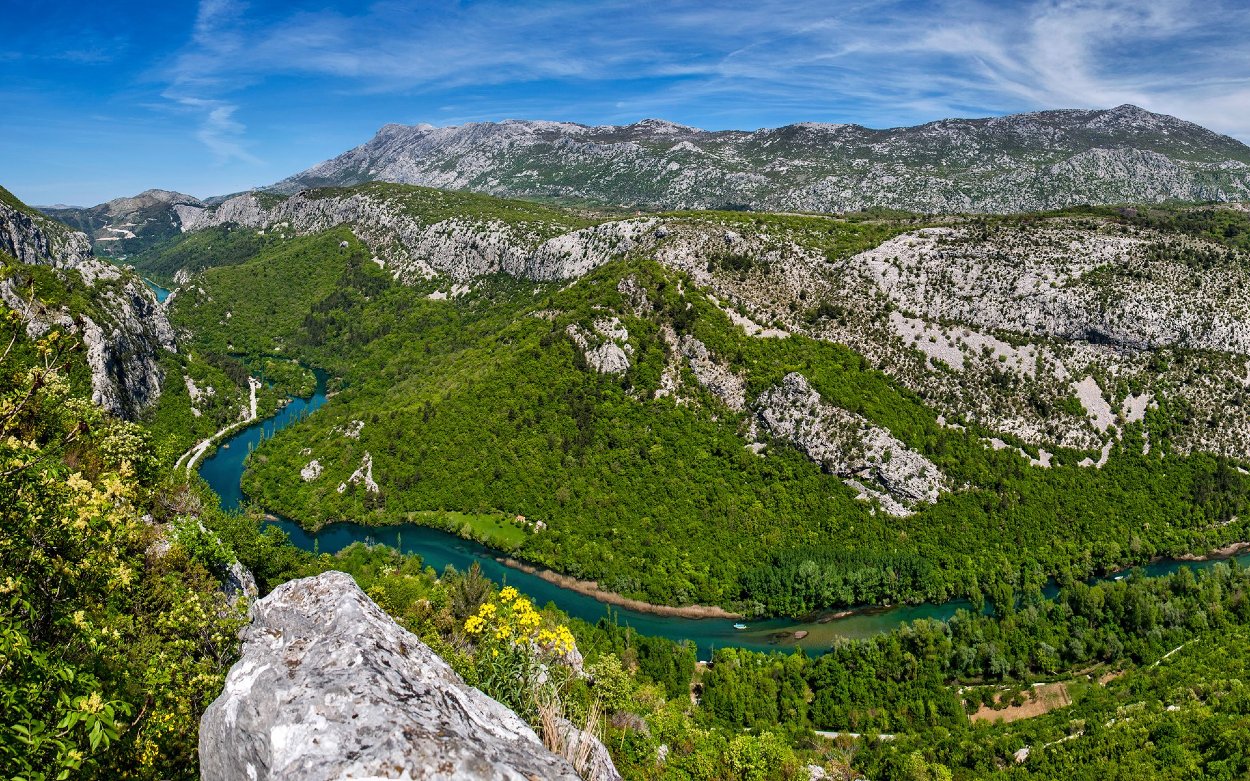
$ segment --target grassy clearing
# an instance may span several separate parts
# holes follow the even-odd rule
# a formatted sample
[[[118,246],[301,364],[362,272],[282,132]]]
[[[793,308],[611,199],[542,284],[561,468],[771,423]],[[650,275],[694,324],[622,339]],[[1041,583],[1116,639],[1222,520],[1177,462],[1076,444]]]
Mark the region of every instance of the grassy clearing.
[[[522,544],[530,533],[528,527],[519,527],[514,524],[514,516],[498,513],[468,513],[453,511],[419,511],[406,513],[406,520],[410,522],[449,530],[485,542],[493,547],[512,549]],[[465,534],[466,526],[469,533]]]

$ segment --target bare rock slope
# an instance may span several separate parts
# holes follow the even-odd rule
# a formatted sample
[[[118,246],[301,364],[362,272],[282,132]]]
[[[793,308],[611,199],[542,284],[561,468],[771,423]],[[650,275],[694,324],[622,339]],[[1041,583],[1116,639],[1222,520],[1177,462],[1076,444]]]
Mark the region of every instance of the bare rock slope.
[[[442,659],[378,608],[345,573],[328,572],[316,577],[288,582],[252,606],[253,621],[245,633],[242,657],[229,672],[223,694],[208,708],[201,721],[200,748],[203,781],[271,780],[312,781],[346,778],[443,779],[548,779],[574,781],[580,777],[566,760],[548,751],[532,730],[515,713],[465,683]]]
[[[57,327],[78,335],[84,344],[91,373],[93,401],[115,414],[133,419],[159,398],[164,374],[158,362],[162,350],[176,350],[174,335],[163,308],[137,275],[94,257],[86,237],[24,206],[4,190],[0,190],[0,251],[25,265],[51,267],[69,292],[80,290],[86,295],[71,300],[87,301],[88,309],[73,310],[67,305],[47,307],[30,297],[20,266],[0,279],[0,302],[17,312],[24,318],[28,335],[34,339]]]
[[[983,119],[946,119],[919,126],[876,130],[854,125],[806,123],[753,131],[707,131],[653,119],[626,126],[585,126],[572,123],[515,120],[450,127],[386,125],[369,142],[272,186],[274,192],[291,193],[310,187],[384,181],[513,196],[551,197],[618,205],[669,208],[714,208],[744,206],[759,210],[848,211],[882,206],[922,212],[1004,212],[1057,208],[1079,203],[1152,202],[1170,200],[1241,200],[1250,195],[1250,147],[1180,119],[1125,105],[1105,110],[1058,110]]]

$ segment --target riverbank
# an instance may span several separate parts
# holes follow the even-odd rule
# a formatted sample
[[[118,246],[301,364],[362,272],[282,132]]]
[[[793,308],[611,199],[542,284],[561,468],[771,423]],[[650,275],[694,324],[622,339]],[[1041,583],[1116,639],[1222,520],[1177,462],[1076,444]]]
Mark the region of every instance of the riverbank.
[[[185,460],[187,473],[190,474],[196,464],[216,441],[241,430],[255,423],[258,419],[257,391],[261,383],[253,377],[249,377],[249,406],[247,410],[248,418],[225,427],[215,433],[208,438],[198,443],[180,456],[175,465],[175,469],[180,468]]]
[[[1191,561],[1196,562],[1224,560],[1238,556],[1244,553],[1250,552],[1250,541],[1237,541],[1215,549],[1205,554],[1180,554],[1174,558],[1179,561]]]
[[[430,511],[423,513],[408,512],[402,517],[392,517],[373,519],[366,525],[379,532],[407,524],[411,524],[444,532],[463,540],[484,546],[492,552],[492,558],[507,567],[533,575],[551,584],[591,598],[606,604],[652,615],[678,618],[739,620],[745,617],[716,606],[696,605],[676,606],[655,604],[626,597],[618,593],[600,589],[596,581],[585,581],[547,569],[540,568],[503,554],[499,541],[486,535],[464,534],[464,528],[474,528],[472,523],[424,523],[434,514],[448,515],[442,511]],[[298,521],[266,511],[263,518],[271,522],[282,520],[296,525],[309,535],[317,535],[340,524],[357,522],[336,521],[311,524]],[[507,515],[495,513],[472,516],[476,518],[503,518]],[[470,518],[467,514],[451,513],[451,517]],[[852,612],[848,610],[834,615],[839,618]]]
[[[626,597],[618,593],[600,589],[596,581],[584,581],[546,569],[541,569],[511,558],[496,558],[500,563],[538,577],[554,585],[592,598],[604,603],[639,612],[662,616],[695,619],[721,619],[736,620],[744,617],[739,614],[735,614],[717,606],[692,605],[682,606],[658,605]]]

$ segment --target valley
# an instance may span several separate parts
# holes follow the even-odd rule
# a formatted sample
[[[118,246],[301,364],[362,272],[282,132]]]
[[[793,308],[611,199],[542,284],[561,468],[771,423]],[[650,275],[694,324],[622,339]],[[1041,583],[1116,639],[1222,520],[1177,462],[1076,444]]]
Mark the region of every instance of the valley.
[[[1104,112],[1057,112],[884,131],[811,126],[715,134],[657,122],[610,128],[524,123],[444,129],[385,127],[375,142],[269,189],[203,200],[159,190],[85,209],[34,210],[0,190],[0,285],[5,343],[0,369],[0,557],[10,602],[0,643],[0,690],[18,728],[0,735],[0,760],[35,777],[175,777],[234,772],[242,746],[266,730],[239,731],[229,712],[260,720],[277,695],[327,704],[344,685],[369,702],[361,727],[334,727],[348,743],[415,698],[406,689],[421,679],[421,702],[471,702],[521,755],[569,778],[1048,778],[1110,765],[1120,777],[1234,777],[1246,771],[1245,627],[1250,626],[1250,409],[1250,216],[1239,198],[1241,150],[1196,126],[1123,106]],[[742,204],[678,197],[686,186],[654,174],[655,138],[742,165],[746,149],[815,137],[878,146],[877,169],[922,137],[967,162],[1004,136],[1022,144],[1044,125],[1051,142],[1020,157],[1054,168],[1065,155],[1116,159],[1131,183],[1103,176],[1099,199],[1056,174],[1043,197],[1005,201],[989,190],[931,200],[838,200],[806,179],[725,193]],[[648,184],[590,175],[565,160],[521,187],[497,163],[554,158],[552,138],[618,173],[625,153]],[[410,156],[434,143],[469,144],[486,167],[453,166],[460,178],[433,180]],[[327,637],[367,637],[371,685],[318,641]],[[1182,146],[1188,152],[1159,198],[1134,188]],[[1105,122],[1136,151],[1072,152],[1073,139],[1100,143]],[[693,193],[737,179],[732,166],[686,180]],[[283,675],[263,660],[280,638]]]
[[[237,242],[284,222],[302,235],[276,239],[252,259],[205,270],[171,298],[170,316],[199,352],[229,353],[250,361],[279,356],[328,369],[338,392],[322,412],[257,445],[244,476],[244,491],[262,506],[314,529],[345,520],[385,526],[419,515],[453,533],[476,534],[452,520],[459,513],[496,513],[544,523],[541,532],[478,539],[526,561],[653,604],[715,604],[744,615],[791,615],[872,603],[981,599],[1001,588],[1034,589],[1062,570],[1090,576],[1164,556],[1203,553],[1242,538],[1243,478],[1227,457],[1242,451],[1250,424],[1238,422],[1247,358],[1212,350],[1224,328],[1238,328],[1236,300],[1226,299],[1227,325],[1209,319],[1203,289],[1220,296],[1238,287],[1210,275],[1186,278],[1176,265],[1149,270],[1159,247],[1192,245],[1197,259],[1238,274],[1237,249],[1135,224],[1115,213],[1011,217],[917,228],[913,216],[891,220],[692,213],[609,221],[468,195],[451,223],[433,191],[389,185],[318,195],[252,213]],[[382,268],[352,234],[322,225],[344,202],[377,216],[398,212],[392,257],[414,258]],[[1028,292],[1020,270],[1055,292],[1051,312],[1023,315],[1040,328],[1002,319]],[[1133,286],[1144,273],[1175,285],[1143,299]],[[1202,411],[1220,409],[1225,425],[1212,429]],[[555,267],[516,277],[539,258]],[[939,278],[922,265],[944,252]],[[948,303],[927,311],[917,301]]]

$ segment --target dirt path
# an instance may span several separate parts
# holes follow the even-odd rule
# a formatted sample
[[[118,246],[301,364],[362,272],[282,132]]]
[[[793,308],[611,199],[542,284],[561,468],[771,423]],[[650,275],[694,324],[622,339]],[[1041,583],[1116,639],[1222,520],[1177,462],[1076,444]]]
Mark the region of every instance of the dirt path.
[[[837,740],[838,738],[845,737],[855,739],[860,739],[864,737],[864,734],[860,733],[832,731],[814,730],[814,734],[821,737],[832,740]],[[894,740],[896,736],[893,734],[878,734],[877,737],[880,741],[886,742]]]
[[[250,399],[249,400],[248,417],[244,420],[225,427],[215,433],[208,438],[198,443],[179,457],[175,465],[175,470],[185,463],[187,472],[189,475],[195,465],[213,443],[220,438],[229,433],[256,420],[258,416],[257,391],[261,382],[249,376]]]
[[[972,722],[992,722],[997,721],[1010,722],[1042,715],[1056,709],[1071,705],[1072,701],[1065,682],[1057,682],[1031,687],[1029,698],[1022,705],[1010,705],[1002,709],[994,709],[984,704],[973,714],[969,717]]]

